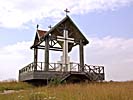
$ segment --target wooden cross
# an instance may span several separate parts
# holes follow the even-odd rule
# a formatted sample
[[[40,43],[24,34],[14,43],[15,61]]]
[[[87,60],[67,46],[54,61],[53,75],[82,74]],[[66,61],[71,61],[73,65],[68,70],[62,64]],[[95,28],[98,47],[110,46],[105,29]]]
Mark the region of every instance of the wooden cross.
[[[57,41],[63,41],[63,56],[62,61],[63,65],[67,67],[68,63],[69,65],[68,56],[68,43],[74,43],[74,39],[73,38],[69,38],[68,35],[68,30],[64,30],[64,34],[62,38],[62,36],[57,36]],[[66,68],[68,72],[68,70],[70,68]]]
[[[66,12],[66,16],[68,12],[69,14],[70,12],[67,8],[64,10]]]

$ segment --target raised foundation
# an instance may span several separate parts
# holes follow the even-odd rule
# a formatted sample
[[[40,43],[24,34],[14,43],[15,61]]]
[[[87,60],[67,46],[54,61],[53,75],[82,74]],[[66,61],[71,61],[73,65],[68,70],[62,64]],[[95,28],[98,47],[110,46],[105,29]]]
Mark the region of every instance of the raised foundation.
[[[41,62],[38,62],[36,67],[34,63],[32,63],[25,67],[20,70],[19,71],[19,81],[29,82],[34,83],[38,83],[38,82],[42,84],[45,83],[43,84],[48,84],[50,80],[57,78],[62,82],[65,81],[70,83],[86,81],[103,81],[104,79],[104,67],[102,66],[96,66],[88,65],[84,65],[84,71],[80,70],[80,64],[75,63],[71,63],[71,65],[69,65],[71,70],[70,71],[58,70],[61,69],[63,65],[59,64],[60,63],[53,63],[49,64],[49,71],[44,71],[44,67],[45,63]],[[37,68],[37,69],[34,70],[34,68]],[[58,66],[60,65],[60,67]]]

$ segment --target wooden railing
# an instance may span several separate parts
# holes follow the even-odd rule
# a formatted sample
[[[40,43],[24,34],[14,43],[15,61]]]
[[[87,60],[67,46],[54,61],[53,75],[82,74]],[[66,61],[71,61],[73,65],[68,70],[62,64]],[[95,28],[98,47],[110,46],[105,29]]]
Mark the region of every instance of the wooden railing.
[[[72,71],[81,72],[80,64],[78,63],[71,63],[67,65],[65,65],[61,63],[50,63],[49,66],[49,70],[47,71],[56,71],[65,72]],[[37,64],[35,63],[31,63],[20,70],[19,69],[19,74],[26,73],[33,71],[44,71],[45,69],[45,63],[43,62],[37,62]],[[102,73],[104,74],[104,67],[103,66],[99,66],[87,65],[85,63],[84,68],[84,72],[86,73],[90,73],[99,74],[97,73],[101,74],[99,73],[103,74]],[[66,66],[69,66],[69,69],[67,70],[63,69],[67,67]]]
[[[85,64],[84,68],[85,72],[94,73],[104,73],[104,66],[99,66],[89,65]]]
[[[84,71],[88,77],[89,77],[91,81],[101,81],[105,79],[104,72],[104,67],[102,66],[86,65],[85,63],[85,65],[84,69],[85,67]]]
[[[20,70],[19,69],[19,74],[24,73],[31,72],[29,71],[34,71],[34,63],[30,63],[30,64],[26,66]]]

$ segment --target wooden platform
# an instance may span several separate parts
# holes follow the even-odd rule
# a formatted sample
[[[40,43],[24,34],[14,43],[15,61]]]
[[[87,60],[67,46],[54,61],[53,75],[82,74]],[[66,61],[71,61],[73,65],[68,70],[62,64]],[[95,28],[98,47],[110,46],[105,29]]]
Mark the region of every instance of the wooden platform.
[[[29,82],[34,83],[38,83],[39,81],[42,85],[42,83],[47,84],[49,83],[49,81],[55,78],[57,78],[61,80],[62,82],[65,81],[71,83],[69,82],[76,83],[74,82],[90,81],[103,81],[104,79],[104,68],[103,66],[99,66],[85,65],[84,67],[84,71],[82,71],[78,68],[80,68],[80,65],[76,63],[71,63],[71,67],[70,71],[60,70],[59,69],[59,63],[53,63],[49,64],[49,71],[44,71],[44,63],[42,62],[38,62],[37,67],[37,69],[35,69],[35,64],[33,63],[30,64],[20,70],[19,71],[19,81]],[[62,66],[61,63],[60,65]]]

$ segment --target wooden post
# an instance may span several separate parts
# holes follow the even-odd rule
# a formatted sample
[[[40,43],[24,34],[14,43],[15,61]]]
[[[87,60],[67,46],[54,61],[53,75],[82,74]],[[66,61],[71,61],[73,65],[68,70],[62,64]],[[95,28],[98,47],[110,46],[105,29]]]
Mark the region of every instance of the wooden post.
[[[84,48],[83,43],[81,39],[79,45],[79,50],[80,62],[80,70],[83,71],[84,71],[84,50],[83,46]]]
[[[49,69],[49,36],[50,35],[46,36],[45,41],[45,67],[44,71],[48,71]]]
[[[37,66],[38,56],[38,49],[36,48],[34,48],[34,70],[37,70]]]
[[[104,67],[102,67],[103,69],[103,80],[105,80],[105,76]]]

